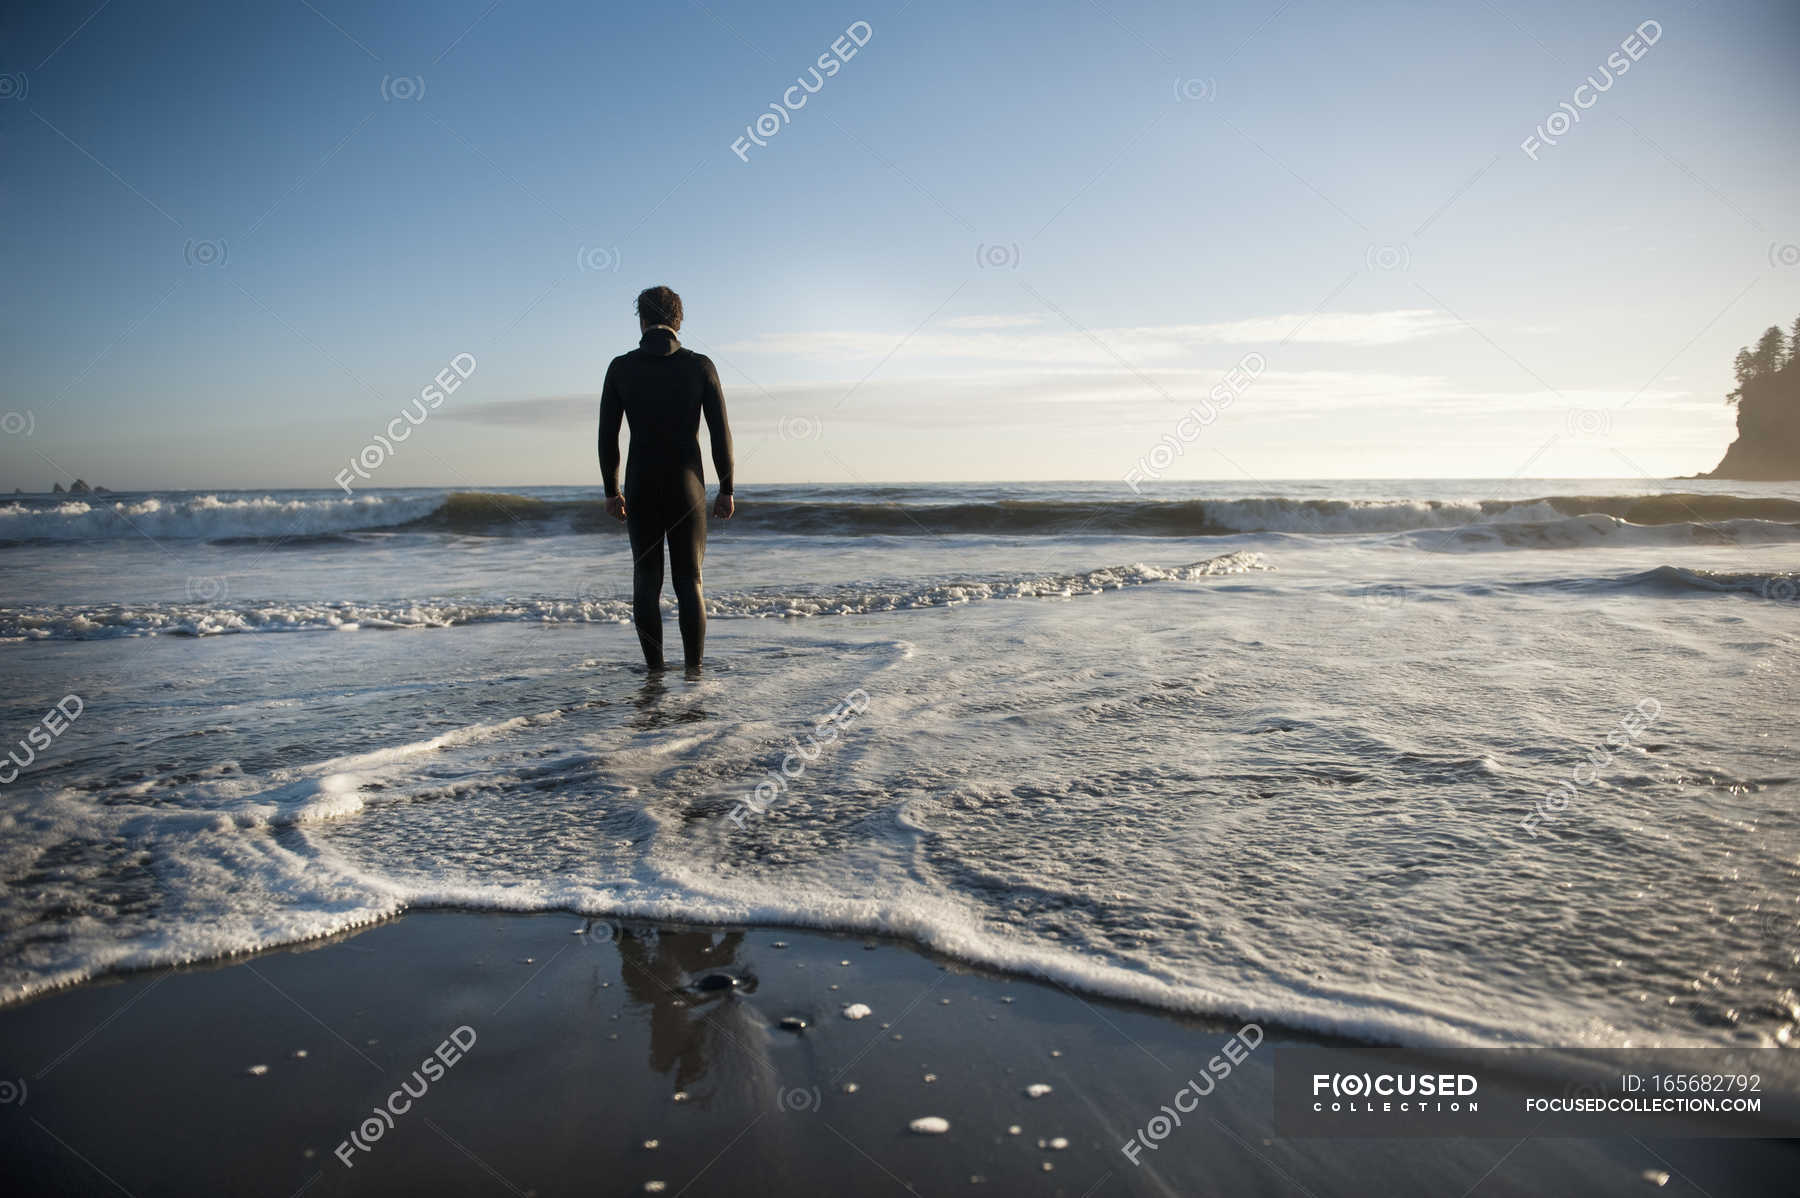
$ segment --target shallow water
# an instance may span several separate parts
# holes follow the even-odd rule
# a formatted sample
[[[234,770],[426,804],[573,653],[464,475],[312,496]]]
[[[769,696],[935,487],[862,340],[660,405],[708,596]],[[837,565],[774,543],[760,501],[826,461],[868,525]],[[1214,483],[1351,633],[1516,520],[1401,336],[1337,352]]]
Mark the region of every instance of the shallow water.
[[[1652,487],[1605,482],[1280,485],[1270,493],[1195,484],[1150,515],[1119,486],[745,490],[743,505],[808,505],[809,535],[778,534],[754,518],[717,528],[706,566],[714,617],[704,677],[647,679],[633,663],[623,537],[582,529],[591,493],[530,492],[549,514],[473,519],[438,493],[390,493],[383,523],[327,494],[103,498],[125,514],[20,508],[38,529],[0,552],[7,562],[5,738],[16,742],[66,693],[81,696],[83,713],[0,794],[0,983],[10,999],[114,969],[207,957],[325,933],[428,903],[880,930],[967,958],[1157,1005],[1411,1043],[1788,1044],[1800,971],[1800,749],[1794,731],[1799,487],[1669,483],[1689,499],[1643,502]],[[165,527],[107,535],[103,524],[159,514]],[[1176,535],[1175,525],[1218,530],[1226,517],[1267,531]]]

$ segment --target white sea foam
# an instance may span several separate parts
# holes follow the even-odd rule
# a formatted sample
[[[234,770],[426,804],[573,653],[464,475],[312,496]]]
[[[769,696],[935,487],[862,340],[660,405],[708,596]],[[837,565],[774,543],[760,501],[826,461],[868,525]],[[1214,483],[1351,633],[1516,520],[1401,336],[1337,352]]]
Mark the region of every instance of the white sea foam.
[[[1495,514],[1476,501],[1349,500],[1336,503],[1309,503],[1283,498],[1214,501],[1206,505],[1207,522],[1240,532],[1261,531],[1301,534],[1362,534],[1459,527],[1494,520],[1515,523],[1559,520],[1563,516],[1546,501],[1520,503]]]
[[[491,623],[562,624],[626,624],[632,619],[629,599],[585,598],[524,598],[513,600],[426,599],[397,602],[236,602],[119,604],[80,609],[46,605],[0,609],[0,640],[82,640],[152,636],[213,636],[239,633],[426,629]],[[1139,562],[1067,574],[1037,574],[1006,578],[974,578],[907,587],[867,584],[788,594],[714,592],[707,595],[708,613],[712,617],[760,619],[853,615],[948,607],[999,599],[1064,598],[1162,582],[1177,582],[1274,569],[1259,552],[1237,551],[1189,564],[1159,567]]]
[[[8,976],[0,998],[13,999],[110,971],[196,961],[349,930],[410,908],[451,907],[743,925],[782,925],[893,936],[982,965],[1053,981],[1085,992],[1203,1015],[1252,1016],[1278,1025],[1365,1039],[1443,1046],[1507,1043],[1519,1037],[1504,1021],[1482,1022],[1411,999],[1339,996],[1278,986],[1216,987],[1169,970],[1149,970],[996,931],[977,906],[894,877],[886,895],[856,897],[829,883],[727,877],[682,855],[579,877],[485,879],[438,868],[427,877],[351,860],[334,839],[290,846],[267,838],[274,829],[323,830],[364,813],[367,784],[393,801],[426,786],[443,803],[456,793],[418,776],[420,762],[442,758],[452,774],[467,768],[458,752],[524,741],[568,717],[555,710],[450,730],[438,735],[253,776],[231,773],[167,787],[145,782],[123,788],[103,805],[74,790],[6,811],[0,828],[19,841],[106,844],[159,859],[168,875],[183,878],[178,904],[207,918],[166,924],[131,941],[85,933],[86,919],[68,925],[74,938],[62,953],[37,947],[24,954],[29,974]],[[656,739],[632,769],[693,758],[695,738]],[[932,832],[932,805],[908,801],[893,816],[910,840]],[[69,872],[64,883],[106,879],[119,859],[110,851]],[[504,793],[523,782],[522,760],[474,784],[486,793]],[[863,864],[883,862],[897,846],[876,840],[858,853]],[[509,844],[490,840],[485,854],[503,862]],[[842,1012],[852,1020],[870,1013],[856,1002]],[[684,821],[658,818],[666,835]],[[615,757],[615,768],[635,759],[628,749]]]

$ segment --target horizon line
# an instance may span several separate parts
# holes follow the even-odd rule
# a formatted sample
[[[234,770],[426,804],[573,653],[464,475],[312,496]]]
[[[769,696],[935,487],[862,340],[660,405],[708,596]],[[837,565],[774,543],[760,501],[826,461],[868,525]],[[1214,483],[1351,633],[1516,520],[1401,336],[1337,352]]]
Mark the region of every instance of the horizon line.
[[[1592,475],[1545,475],[1289,476],[1266,479],[1192,478],[1139,483],[1143,492],[1173,485],[1240,483],[1257,486],[1298,483],[1481,482],[1511,483],[1536,481],[1605,482],[1619,481],[1651,483],[1689,481],[1756,483],[1779,483],[1793,480],[1712,478],[1703,474],[1657,476],[1596,474]],[[753,488],[910,486],[927,487],[1054,485],[1105,485],[1131,489],[1123,480],[1111,478],[1034,478],[1026,479],[969,479],[947,480],[909,479],[815,480],[739,483],[734,486],[734,494]],[[94,495],[153,494],[161,492],[341,491],[341,487],[279,484],[140,487],[107,487],[103,484],[90,484],[90,490],[81,492],[15,489],[0,493],[0,498],[48,495]],[[566,489],[605,489],[601,481],[578,482],[486,483],[429,483],[357,487],[347,498],[369,491],[393,492],[431,490],[478,492],[483,490]],[[716,489],[716,481],[707,482],[708,490]]]

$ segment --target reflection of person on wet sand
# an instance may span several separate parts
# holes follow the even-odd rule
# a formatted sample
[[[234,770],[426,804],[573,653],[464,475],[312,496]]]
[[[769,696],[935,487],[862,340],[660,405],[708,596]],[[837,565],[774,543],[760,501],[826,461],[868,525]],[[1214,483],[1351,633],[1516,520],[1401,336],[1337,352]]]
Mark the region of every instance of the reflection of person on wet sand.
[[[619,937],[618,946],[622,960],[622,981],[633,1002],[650,1007],[650,1066],[656,1073],[674,1072],[677,1089],[685,1089],[702,1078],[718,1054],[708,1051],[712,1019],[738,993],[754,993],[755,976],[734,969],[736,953],[743,939],[743,932],[726,933],[719,939],[706,932],[653,931],[647,940],[627,930]],[[718,973],[736,978],[737,986],[703,990],[696,983]],[[740,1038],[736,1029],[725,1028],[728,1038]]]

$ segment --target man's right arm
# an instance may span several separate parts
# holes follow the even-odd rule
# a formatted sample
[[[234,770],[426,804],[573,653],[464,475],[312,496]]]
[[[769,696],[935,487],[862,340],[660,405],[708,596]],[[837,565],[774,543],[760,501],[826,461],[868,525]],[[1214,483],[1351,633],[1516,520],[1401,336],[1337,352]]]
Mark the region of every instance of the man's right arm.
[[[623,406],[618,379],[617,360],[609,366],[603,388],[599,418],[598,451],[606,497],[613,498],[619,494],[618,474],[620,462],[619,437],[623,416]]]

